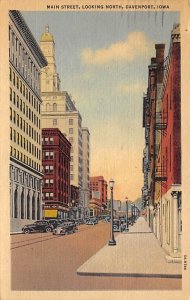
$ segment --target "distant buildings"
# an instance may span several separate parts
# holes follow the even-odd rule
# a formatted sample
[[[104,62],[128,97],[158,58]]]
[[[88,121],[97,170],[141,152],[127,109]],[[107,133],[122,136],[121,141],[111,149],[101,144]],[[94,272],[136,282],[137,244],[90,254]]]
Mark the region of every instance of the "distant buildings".
[[[23,226],[27,223],[31,223],[31,220],[36,220],[41,218],[41,181],[42,177],[41,168],[41,109],[40,86],[40,70],[48,64],[44,56],[32,34],[19,11],[9,11],[9,65],[10,71],[9,75],[10,81],[10,200],[11,232],[16,231],[20,231]]]
[[[94,177],[90,177],[90,203],[91,213],[92,215],[95,211],[95,214],[100,214],[100,212],[101,210],[106,208],[107,206],[107,183],[103,176],[98,176]]]
[[[175,25],[171,34],[171,41],[168,56],[164,59],[164,44],[156,45],[156,58],[152,58],[149,67],[148,86],[147,93],[144,97],[143,116],[143,126],[145,129],[145,145],[143,162],[144,184],[142,191],[142,195],[144,202],[144,207],[147,207],[147,217],[151,227],[161,244],[168,254],[167,260],[178,261],[181,255],[181,237],[182,231],[181,208],[182,199],[181,198],[181,109],[180,60],[180,25]]]
[[[42,154],[43,180],[42,195],[43,193],[44,210],[43,210],[45,218],[64,218],[68,217],[69,213],[70,191],[70,151],[71,145],[59,129],[55,128],[42,128]]]

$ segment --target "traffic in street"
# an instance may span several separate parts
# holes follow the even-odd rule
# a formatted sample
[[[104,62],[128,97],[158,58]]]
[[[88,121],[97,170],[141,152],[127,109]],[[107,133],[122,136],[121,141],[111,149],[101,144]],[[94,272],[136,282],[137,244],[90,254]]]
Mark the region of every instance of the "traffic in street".
[[[77,269],[105,245],[108,244],[110,233],[110,223],[102,220],[93,226],[86,224],[77,225],[78,229],[74,233],[70,233],[65,235],[53,234],[53,232],[44,232],[36,233],[11,235],[11,247],[12,289],[15,290],[88,290],[112,290],[131,289],[135,290],[144,289],[179,289],[181,286],[181,279],[166,278],[145,278],[125,277],[87,276],[81,276],[76,273]],[[115,232],[115,238],[119,234],[127,234],[125,233]]]

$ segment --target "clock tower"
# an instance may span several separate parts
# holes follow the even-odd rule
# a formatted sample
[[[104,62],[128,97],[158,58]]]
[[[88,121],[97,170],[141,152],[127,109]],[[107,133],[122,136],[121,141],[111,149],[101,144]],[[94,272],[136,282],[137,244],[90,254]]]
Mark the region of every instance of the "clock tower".
[[[46,24],[45,31],[41,36],[40,43],[40,47],[44,55],[48,62],[48,65],[44,68],[42,69],[41,78],[41,92],[55,92],[60,90],[60,81],[59,76],[56,70],[55,55],[55,45],[53,36],[49,31],[49,25],[47,25]]]

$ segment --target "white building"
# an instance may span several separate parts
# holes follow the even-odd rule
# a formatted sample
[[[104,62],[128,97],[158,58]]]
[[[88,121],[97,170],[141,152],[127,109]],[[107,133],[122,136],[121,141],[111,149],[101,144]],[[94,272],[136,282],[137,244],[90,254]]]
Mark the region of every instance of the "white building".
[[[72,145],[71,152],[71,163],[70,167],[71,185],[79,187],[79,204],[82,205],[83,193],[83,178],[82,171],[86,168],[83,168],[83,163],[82,128],[82,118],[79,112],[76,108],[74,103],[69,95],[66,91],[60,91],[60,81],[59,76],[56,70],[55,53],[55,45],[54,40],[52,35],[49,31],[49,27],[46,25],[46,30],[42,35],[40,41],[40,45],[41,49],[45,56],[49,64],[43,70],[41,78],[41,96],[43,101],[42,106],[42,128],[59,128],[69,141]],[[88,164],[86,164],[86,165],[88,169]]]
[[[47,62],[37,43],[19,11],[9,11],[9,46],[10,88],[10,198],[11,202],[10,204],[11,232],[19,232],[24,225],[33,221],[41,218],[41,181],[42,177],[41,168],[41,120],[40,109],[41,105],[40,90],[40,76],[41,68],[47,65]]]

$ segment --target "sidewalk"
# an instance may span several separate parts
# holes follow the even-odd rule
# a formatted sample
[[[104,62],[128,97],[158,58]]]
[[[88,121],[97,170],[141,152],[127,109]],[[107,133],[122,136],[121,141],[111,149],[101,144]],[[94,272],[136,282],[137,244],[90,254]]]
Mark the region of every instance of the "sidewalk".
[[[165,258],[166,254],[159,244],[158,241],[148,226],[144,218],[140,217],[134,225],[130,227],[129,233],[121,233],[116,238],[117,246],[110,246],[106,245],[80,267],[77,271],[77,275],[104,276],[137,277],[150,277],[173,278],[181,278],[182,270],[181,263],[167,263]]]

